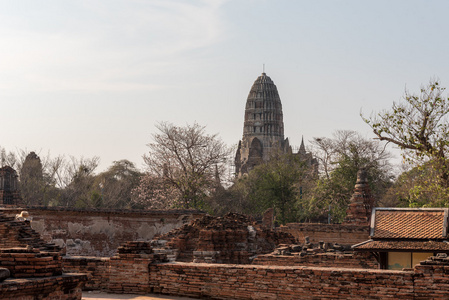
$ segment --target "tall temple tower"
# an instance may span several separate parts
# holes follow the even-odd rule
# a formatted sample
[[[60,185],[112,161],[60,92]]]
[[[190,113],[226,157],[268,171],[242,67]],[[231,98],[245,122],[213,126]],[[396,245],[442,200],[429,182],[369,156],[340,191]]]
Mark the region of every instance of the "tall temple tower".
[[[239,143],[235,159],[235,171],[237,176],[247,173],[256,165],[269,159],[272,152],[277,151],[284,153],[292,152],[288,139],[284,139],[284,127],[281,101],[276,87],[271,78],[264,73],[256,79],[252,86],[248,96],[245,109],[243,137]]]

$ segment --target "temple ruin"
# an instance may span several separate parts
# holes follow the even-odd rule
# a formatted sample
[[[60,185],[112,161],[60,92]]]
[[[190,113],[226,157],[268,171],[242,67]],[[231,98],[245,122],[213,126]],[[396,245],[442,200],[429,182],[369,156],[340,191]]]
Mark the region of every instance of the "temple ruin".
[[[19,191],[18,182],[18,177],[17,173],[14,169],[9,166],[5,166],[0,169],[0,203],[4,206],[14,206],[19,204],[21,199]]]
[[[284,138],[284,127],[282,105],[276,85],[266,73],[262,73],[256,80],[252,86],[248,95],[245,108],[243,132],[243,138],[239,142],[237,151],[235,157],[235,174],[238,176],[247,173],[257,165],[264,161],[268,161],[273,153],[292,153],[292,147],[290,146],[288,138]],[[313,158],[311,154],[306,152],[303,140],[297,155],[309,165],[317,166],[317,161]]]
[[[30,221],[18,221],[13,218],[19,208],[4,208],[0,218],[0,281],[0,294],[8,299],[36,299],[26,295],[39,295],[40,299],[80,299],[82,286],[86,290],[100,290],[112,293],[146,294],[151,293],[217,299],[376,299],[390,298],[399,299],[443,299],[449,297],[448,255],[439,251],[447,252],[448,209],[419,210],[377,209],[370,215],[370,191],[362,171],[357,181],[348,211],[348,219],[342,224],[290,223],[280,227],[272,227],[272,211],[268,210],[260,223],[245,215],[229,214],[223,217],[215,217],[194,211],[160,211],[144,212],[82,211],[58,209],[26,208],[33,217],[31,225],[42,231],[41,235],[52,241],[61,241],[62,247],[43,241],[38,233],[30,228]],[[410,245],[434,248],[410,250],[410,264],[399,270],[381,269],[385,255],[378,255],[383,251],[406,251]],[[110,249],[119,241],[120,245],[110,256],[76,256],[81,246],[96,240],[104,241],[103,247]],[[410,242],[409,224],[423,224],[431,219],[431,231],[425,226],[418,227],[417,235]],[[125,234],[124,227],[131,227],[131,232]],[[87,254],[93,249],[86,247]],[[141,232],[133,235],[132,230]],[[387,233],[394,234],[394,240]],[[389,222],[392,217],[396,222]]]

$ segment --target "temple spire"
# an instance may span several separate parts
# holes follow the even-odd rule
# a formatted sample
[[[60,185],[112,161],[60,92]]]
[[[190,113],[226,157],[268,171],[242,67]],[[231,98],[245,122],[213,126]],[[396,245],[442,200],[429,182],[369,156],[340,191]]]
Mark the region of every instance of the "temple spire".
[[[302,137],[301,144],[298,152],[304,154],[306,153],[304,142],[303,135]]]

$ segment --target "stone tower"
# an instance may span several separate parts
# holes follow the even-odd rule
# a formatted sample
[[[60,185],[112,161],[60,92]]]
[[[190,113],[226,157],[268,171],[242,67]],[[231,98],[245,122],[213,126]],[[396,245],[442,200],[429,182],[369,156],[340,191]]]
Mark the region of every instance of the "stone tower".
[[[244,121],[243,138],[239,143],[235,158],[235,174],[239,176],[249,171],[256,165],[263,161],[267,161],[275,150],[283,153],[292,152],[288,139],[284,139],[284,128],[282,106],[278,91],[271,78],[264,73],[256,79],[252,86],[246,102]]]
[[[21,199],[18,187],[18,182],[17,178],[18,178],[16,171],[12,168],[8,166],[0,167],[0,206],[17,205]]]

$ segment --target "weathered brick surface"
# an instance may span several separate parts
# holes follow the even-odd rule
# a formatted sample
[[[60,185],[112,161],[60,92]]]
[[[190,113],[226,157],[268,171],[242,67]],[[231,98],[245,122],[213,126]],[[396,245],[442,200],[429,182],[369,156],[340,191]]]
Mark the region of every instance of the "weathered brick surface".
[[[17,221],[10,217],[6,217],[3,213],[0,212],[0,267],[7,269],[10,277],[5,278],[0,284],[0,299],[26,300],[45,299],[81,299],[81,289],[87,279],[87,274],[66,274],[62,275],[62,262],[60,248],[52,244],[45,243],[39,236],[30,226],[29,222],[21,221]]]
[[[158,210],[148,211],[126,210],[86,210],[58,208],[27,207],[26,209],[33,219],[31,226],[44,241],[54,243],[66,249],[67,254],[74,256],[78,255],[108,257],[114,255],[118,247],[126,241],[141,240],[150,241],[156,234],[163,234],[181,226],[205,213],[194,210],[170,210],[164,211]],[[0,210],[10,217],[20,213],[24,208],[4,208]]]
[[[84,287],[84,290],[107,290],[109,283],[109,268],[110,258],[92,257],[85,257],[77,256],[73,257],[69,256],[64,256],[62,260],[63,262],[63,271],[66,273],[84,273],[89,274],[89,279]]]
[[[59,276],[40,278],[12,279],[7,279],[0,283],[0,298],[4,300],[34,300],[38,299],[61,300],[78,300],[82,298],[82,287],[88,276],[84,274],[65,274]]]
[[[287,233],[275,231],[263,226],[259,226],[251,217],[239,214],[230,213],[222,217],[204,216],[193,221],[189,224],[156,238],[155,246],[161,245],[160,250],[165,250],[165,253],[175,255],[174,260],[188,262],[236,263],[241,264],[249,264],[252,256],[273,251],[277,245],[285,243],[291,244],[296,242],[293,236]]]
[[[37,249],[15,248],[8,249],[0,249],[0,266],[9,269],[11,277],[20,278],[45,277],[60,275],[62,274],[62,262],[59,252],[41,252]]]
[[[414,272],[408,271],[366,270],[358,269],[297,267],[230,265],[184,263],[176,263],[154,264],[150,265],[150,285],[154,292],[166,294],[196,297],[208,297],[214,299],[350,299],[383,299],[387,298],[400,299],[414,299],[413,279]],[[449,296],[449,292],[445,293]]]
[[[101,287],[109,292],[143,294],[151,292],[183,296],[200,297],[215,299],[270,299],[449,299],[449,265],[439,262],[425,262],[421,265],[417,265],[413,271],[392,271],[388,270],[345,268],[332,267],[329,258],[321,260],[321,264],[330,266],[328,267],[285,266],[243,265],[192,263],[179,262],[171,263],[155,263],[158,259],[152,254],[142,254],[150,256],[145,259],[139,258],[133,253],[128,253],[123,259],[118,256],[111,259],[110,273],[100,271],[92,272],[94,277],[111,276],[109,282],[107,278],[96,278],[97,282],[108,285]],[[107,258],[95,260],[90,269],[103,268],[107,263]],[[74,260],[83,258],[70,258],[63,261]],[[319,255],[312,258],[317,259]]]
[[[108,290],[117,293],[125,293],[144,294],[150,292],[149,279],[149,264],[153,262],[159,255],[153,253],[151,246],[149,242],[143,242],[135,241],[133,242],[127,242],[118,248],[118,254],[113,257],[111,257],[109,265],[109,275]]]
[[[343,245],[353,245],[365,241],[369,239],[369,226],[359,225],[326,224],[314,223],[289,223],[284,226],[281,226],[278,230],[292,234],[300,243],[304,243],[307,235],[312,243],[318,243],[319,241],[323,241],[331,243],[337,243]]]
[[[367,253],[312,253],[301,256],[299,252],[292,255],[276,255],[270,254],[264,255],[260,255],[253,260],[252,265],[259,265],[282,266],[308,266],[325,267],[348,268],[379,269],[379,265],[374,256],[370,253],[366,252]]]
[[[52,244],[44,242],[41,238],[39,234],[30,226],[30,222],[24,221],[18,221],[13,218],[15,217],[7,216],[0,211],[0,248],[25,247],[29,246],[38,249],[48,251],[60,251],[60,248]]]

